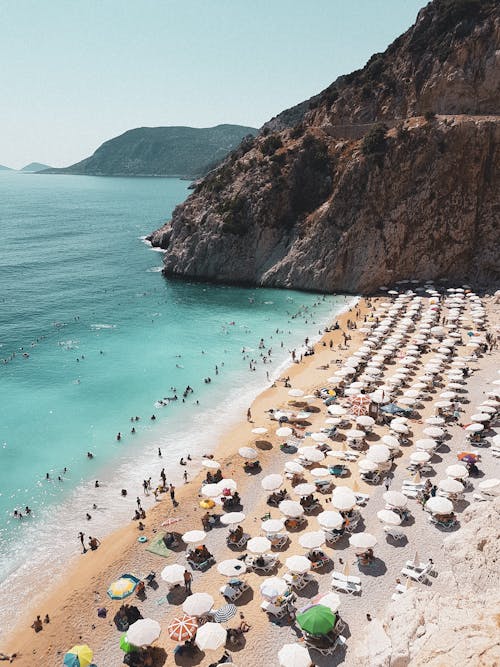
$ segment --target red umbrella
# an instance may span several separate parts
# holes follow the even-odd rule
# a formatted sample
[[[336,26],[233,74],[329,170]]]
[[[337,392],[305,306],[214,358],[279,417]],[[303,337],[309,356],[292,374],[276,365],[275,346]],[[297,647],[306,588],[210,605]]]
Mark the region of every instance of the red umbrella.
[[[368,406],[371,402],[371,400],[369,396],[365,394],[357,394],[359,395],[352,396],[348,399],[351,404],[356,405],[364,405]]]
[[[184,614],[181,618],[176,618],[171,622],[167,628],[168,633],[170,638],[178,642],[182,642],[193,638],[198,628],[198,624],[195,618]]]
[[[162,527],[167,527],[176,523],[180,521],[180,518],[170,517],[172,518],[169,518],[163,522],[161,524]]]

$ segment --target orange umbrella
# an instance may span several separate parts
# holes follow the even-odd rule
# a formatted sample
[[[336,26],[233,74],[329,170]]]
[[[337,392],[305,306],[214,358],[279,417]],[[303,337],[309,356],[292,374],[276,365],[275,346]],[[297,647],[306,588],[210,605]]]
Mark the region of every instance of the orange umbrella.
[[[167,628],[168,636],[175,641],[180,642],[188,640],[193,638],[198,628],[198,623],[194,617],[188,615],[184,615],[180,618],[176,618],[171,622]]]

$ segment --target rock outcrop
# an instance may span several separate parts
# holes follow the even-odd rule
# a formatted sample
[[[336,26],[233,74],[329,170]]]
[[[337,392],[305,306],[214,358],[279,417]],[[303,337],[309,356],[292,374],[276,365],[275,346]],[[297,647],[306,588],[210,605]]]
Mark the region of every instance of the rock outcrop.
[[[390,605],[385,620],[370,625],[370,634],[354,647],[354,661],[360,667],[421,667],[439,667],[461,665],[469,667],[492,667],[500,664],[500,589],[498,585],[500,570],[500,497],[493,502],[480,503],[466,510],[461,517],[461,530],[445,539],[443,545],[449,570],[439,573],[435,584],[429,589],[417,586],[402,595]]]
[[[200,182],[191,196],[175,210],[171,221],[150,236],[151,243],[165,250],[164,274],[224,282],[331,291],[371,292],[381,285],[408,278],[465,280],[477,283],[496,282],[500,276],[500,262],[497,238],[500,207],[500,116],[500,5],[492,0],[436,0],[419,13],[416,24],[382,53],[374,55],[363,69],[339,79],[318,96],[274,118],[255,139],[245,140],[223,163]]]

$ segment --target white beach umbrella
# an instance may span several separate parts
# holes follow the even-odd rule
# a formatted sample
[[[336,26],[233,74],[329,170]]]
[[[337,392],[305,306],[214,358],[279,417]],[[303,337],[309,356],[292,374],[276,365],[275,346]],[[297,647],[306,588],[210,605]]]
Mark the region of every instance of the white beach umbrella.
[[[269,491],[273,491],[278,489],[283,485],[284,480],[283,476],[279,474],[271,474],[264,477],[261,481],[261,485],[263,489]]]
[[[316,486],[311,483],[303,483],[296,485],[293,489],[293,493],[298,496],[303,497],[310,495],[316,492]]]
[[[261,554],[269,551],[272,545],[270,541],[267,537],[258,536],[250,539],[247,543],[247,549],[253,553],[257,554]]]
[[[303,390],[295,388],[296,389],[291,389],[288,391],[288,395],[292,397],[297,397],[295,398],[303,397],[305,393]]]
[[[446,391],[441,393],[440,394],[440,398],[442,398],[446,400],[448,400],[456,398],[456,393],[452,391]]]
[[[297,452],[304,457],[307,461],[314,462],[319,462],[324,460],[325,456],[320,450],[315,447],[309,446],[304,447],[300,447]]]
[[[394,491],[388,491],[383,494],[383,498],[388,505],[398,508],[402,509],[407,506],[408,500],[406,496],[400,492]]]
[[[192,530],[183,534],[182,537],[183,542],[187,544],[195,544],[202,543],[206,539],[207,533],[202,530]]]
[[[284,519],[269,519],[261,523],[261,529],[265,532],[274,534],[278,533],[284,529]]]
[[[411,406],[415,405],[417,399],[403,396],[402,398],[398,399],[398,401],[397,402],[403,405]]]
[[[375,420],[371,417],[366,415],[361,415],[356,418],[356,423],[362,427],[371,427],[375,424]]]
[[[423,434],[429,437],[434,439],[437,438],[441,438],[445,435],[445,431],[442,429],[438,427],[434,426],[430,426],[423,429]]]
[[[303,548],[308,549],[315,549],[319,548],[324,544],[326,539],[325,535],[323,531],[313,531],[311,532],[307,532],[303,534],[299,537],[299,543]]]
[[[321,443],[325,442],[328,438],[328,434],[327,433],[319,432],[313,432],[310,437],[316,442]]]
[[[307,648],[299,643],[294,643],[290,644],[286,644],[279,650],[278,657],[280,667],[310,667],[312,664]]]
[[[160,623],[155,620],[148,618],[144,618],[136,621],[129,626],[126,635],[126,641],[129,643],[139,647],[144,646],[148,646],[154,642],[160,635],[161,629]]]
[[[377,518],[383,523],[387,525],[399,526],[402,522],[402,518],[395,512],[387,509],[384,509],[377,512]]]
[[[285,562],[285,565],[290,572],[298,574],[304,574],[310,570],[311,566],[311,561],[304,556],[298,555],[294,555],[287,558]]]
[[[476,423],[472,423],[465,427],[465,430],[469,432],[478,433],[484,430],[484,425],[482,424]]]
[[[281,427],[276,430],[276,435],[279,437],[289,437],[291,436],[293,432],[291,428],[287,427]]]
[[[379,464],[374,461],[367,458],[358,460],[357,462],[359,470],[363,472],[363,473],[368,472],[376,472],[379,468]]]
[[[497,412],[496,408],[491,406],[482,404],[477,408],[480,412],[480,414],[485,414],[485,413],[491,416]],[[474,420],[477,421],[479,420]]]
[[[241,447],[238,451],[239,455],[243,458],[251,460],[254,459],[258,458],[258,452],[254,448],[248,447]]]
[[[237,482],[234,480],[230,478],[223,478],[218,484],[219,488],[221,489],[221,493],[226,490],[233,491],[237,490]]]
[[[471,416],[471,419],[475,422],[479,422],[479,423],[488,421],[491,419],[491,415],[484,413],[479,413]]]
[[[459,479],[466,479],[469,475],[467,468],[463,465],[459,464],[454,464],[447,467],[445,471],[446,475],[452,478]]]
[[[287,500],[284,500],[279,503],[279,510],[286,516],[292,518],[296,518],[301,517],[304,511],[302,507],[299,502]]]
[[[279,577],[270,577],[265,580],[260,586],[260,592],[263,597],[270,600],[273,600],[282,595],[287,591],[288,587],[287,582],[283,579]]]
[[[214,600],[212,596],[207,593],[199,592],[191,595],[186,598],[182,605],[182,608],[185,613],[191,616],[200,616],[209,612],[212,608],[214,604]]]
[[[338,510],[345,511],[352,509],[356,505],[357,501],[356,496],[352,490],[349,487],[341,486],[336,487],[332,493],[332,497],[331,501],[333,506]]]
[[[318,479],[325,478],[323,477],[328,477],[330,474],[328,469],[326,468],[319,467],[311,470],[310,473],[312,476]]]
[[[297,462],[293,461],[287,461],[285,464],[284,468],[286,472],[299,474],[305,471],[305,468]]]
[[[332,415],[333,416],[342,416],[346,414],[347,414],[347,410],[343,407],[339,405],[332,405],[328,407],[328,413]]]
[[[231,577],[235,577],[246,573],[246,566],[244,562],[238,559],[226,559],[217,564],[217,569],[219,573],[225,576]]]
[[[417,450],[421,450],[425,452],[434,451],[437,446],[437,442],[429,437],[425,439],[420,439],[415,442],[415,446]]]
[[[204,459],[202,462],[202,466],[203,466],[210,469],[218,469],[221,467],[220,463],[214,460],[208,459]]]
[[[332,592],[330,592],[314,599],[315,604],[320,604],[329,608],[333,613],[337,612],[341,604],[341,600],[339,595]]]
[[[201,495],[208,498],[215,498],[221,495],[222,491],[218,483],[211,483],[209,484],[204,484],[201,489]]]
[[[351,535],[349,539],[349,544],[357,549],[366,548],[373,548],[377,543],[377,538],[373,535],[369,533],[365,532],[359,532]]]
[[[448,499],[444,497],[440,496],[436,496],[428,499],[428,500],[425,504],[424,508],[432,513],[445,514],[450,514],[453,510],[453,503]]]
[[[418,464],[425,463],[429,461],[431,457],[426,451],[417,451],[410,454],[410,461],[413,463]]]
[[[404,396],[407,397],[412,398],[416,398],[418,397],[420,392],[418,390],[414,389],[409,389],[404,391]]]
[[[179,564],[174,564],[168,565],[161,571],[161,579],[165,581],[172,586],[184,583],[184,575],[186,568]]]
[[[345,431],[345,436],[350,440],[356,440],[361,439],[365,437],[365,432],[358,429],[349,429]]]
[[[220,521],[223,525],[229,525],[227,526],[238,524],[245,520],[245,514],[242,512],[231,512],[225,514],[221,516]]]
[[[216,650],[223,646],[226,642],[227,636],[227,630],[220,623],[208,622],[199,627],[196,633],[195,642],[200,651]]]
[[[390,428],[395,432],[401,434],[407,434],[410,432],[409,431],[408,427],[404,424],[400,422],[395,422],[393,419],[390,424]]]
[[[327,530],[340,529],[344,522],[344,520],[341,514],[335,511],[323,511],[317,516],[317,520],[321,528]]]
[[[458,480],[450,478],[446,478],[439,481],[437,486],[441,490],[447,493],[463,493],[464,487]]]
[[[398,440],[395,436],[388,435],[384,435],[381,439],[381,443],[385,445],[392,451],[396,451],[400,449],[400,444]]]
[[[368,459],[373,461],[377,463],[382,463],[388,461],[391,456],[391,450],[385,445],[379,444],[381,445],[371,445],[368,450],[366,456]]]
[[[482,405],[496,407],[496,408],[500,407],[500,401],[490,399],[483,401]]]
[[[495,495],[500,492],[500,479],[496,478],[490,478],[482,481],[478,485],[478,489],[483,492],[494,493]]]
[[[258,435],[263,435],[267,433],[268,431],[268,429],[264,427],[257,427],[252,429],[252,433]]]

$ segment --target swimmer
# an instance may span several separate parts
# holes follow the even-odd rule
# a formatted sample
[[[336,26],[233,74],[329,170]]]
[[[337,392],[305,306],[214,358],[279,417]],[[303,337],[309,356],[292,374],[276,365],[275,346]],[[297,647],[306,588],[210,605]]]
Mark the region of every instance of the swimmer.
[[[92,459],[94,458],[94,456],[89,450],[87,453],[87,458]]]
[[[92,517],[91,516],[89,513],[86,513],[86,518],[87,520],[91,520]]]
[[[99,488],[100,486],[99,482],[97,479],[95,482],[95,488]]]
[[[122,437],[120,432],[118,432],[116,436],[116,440],[119,441],[121,440],[121,436]]]
[[[150,419],[154,421],[155,419],[156,421],[156,417],[155,414],[152,414],[151,418]]]
[[[136,431],[135,427],[132,427],[131,432],[133,434],[137,433],[136,432]]]

